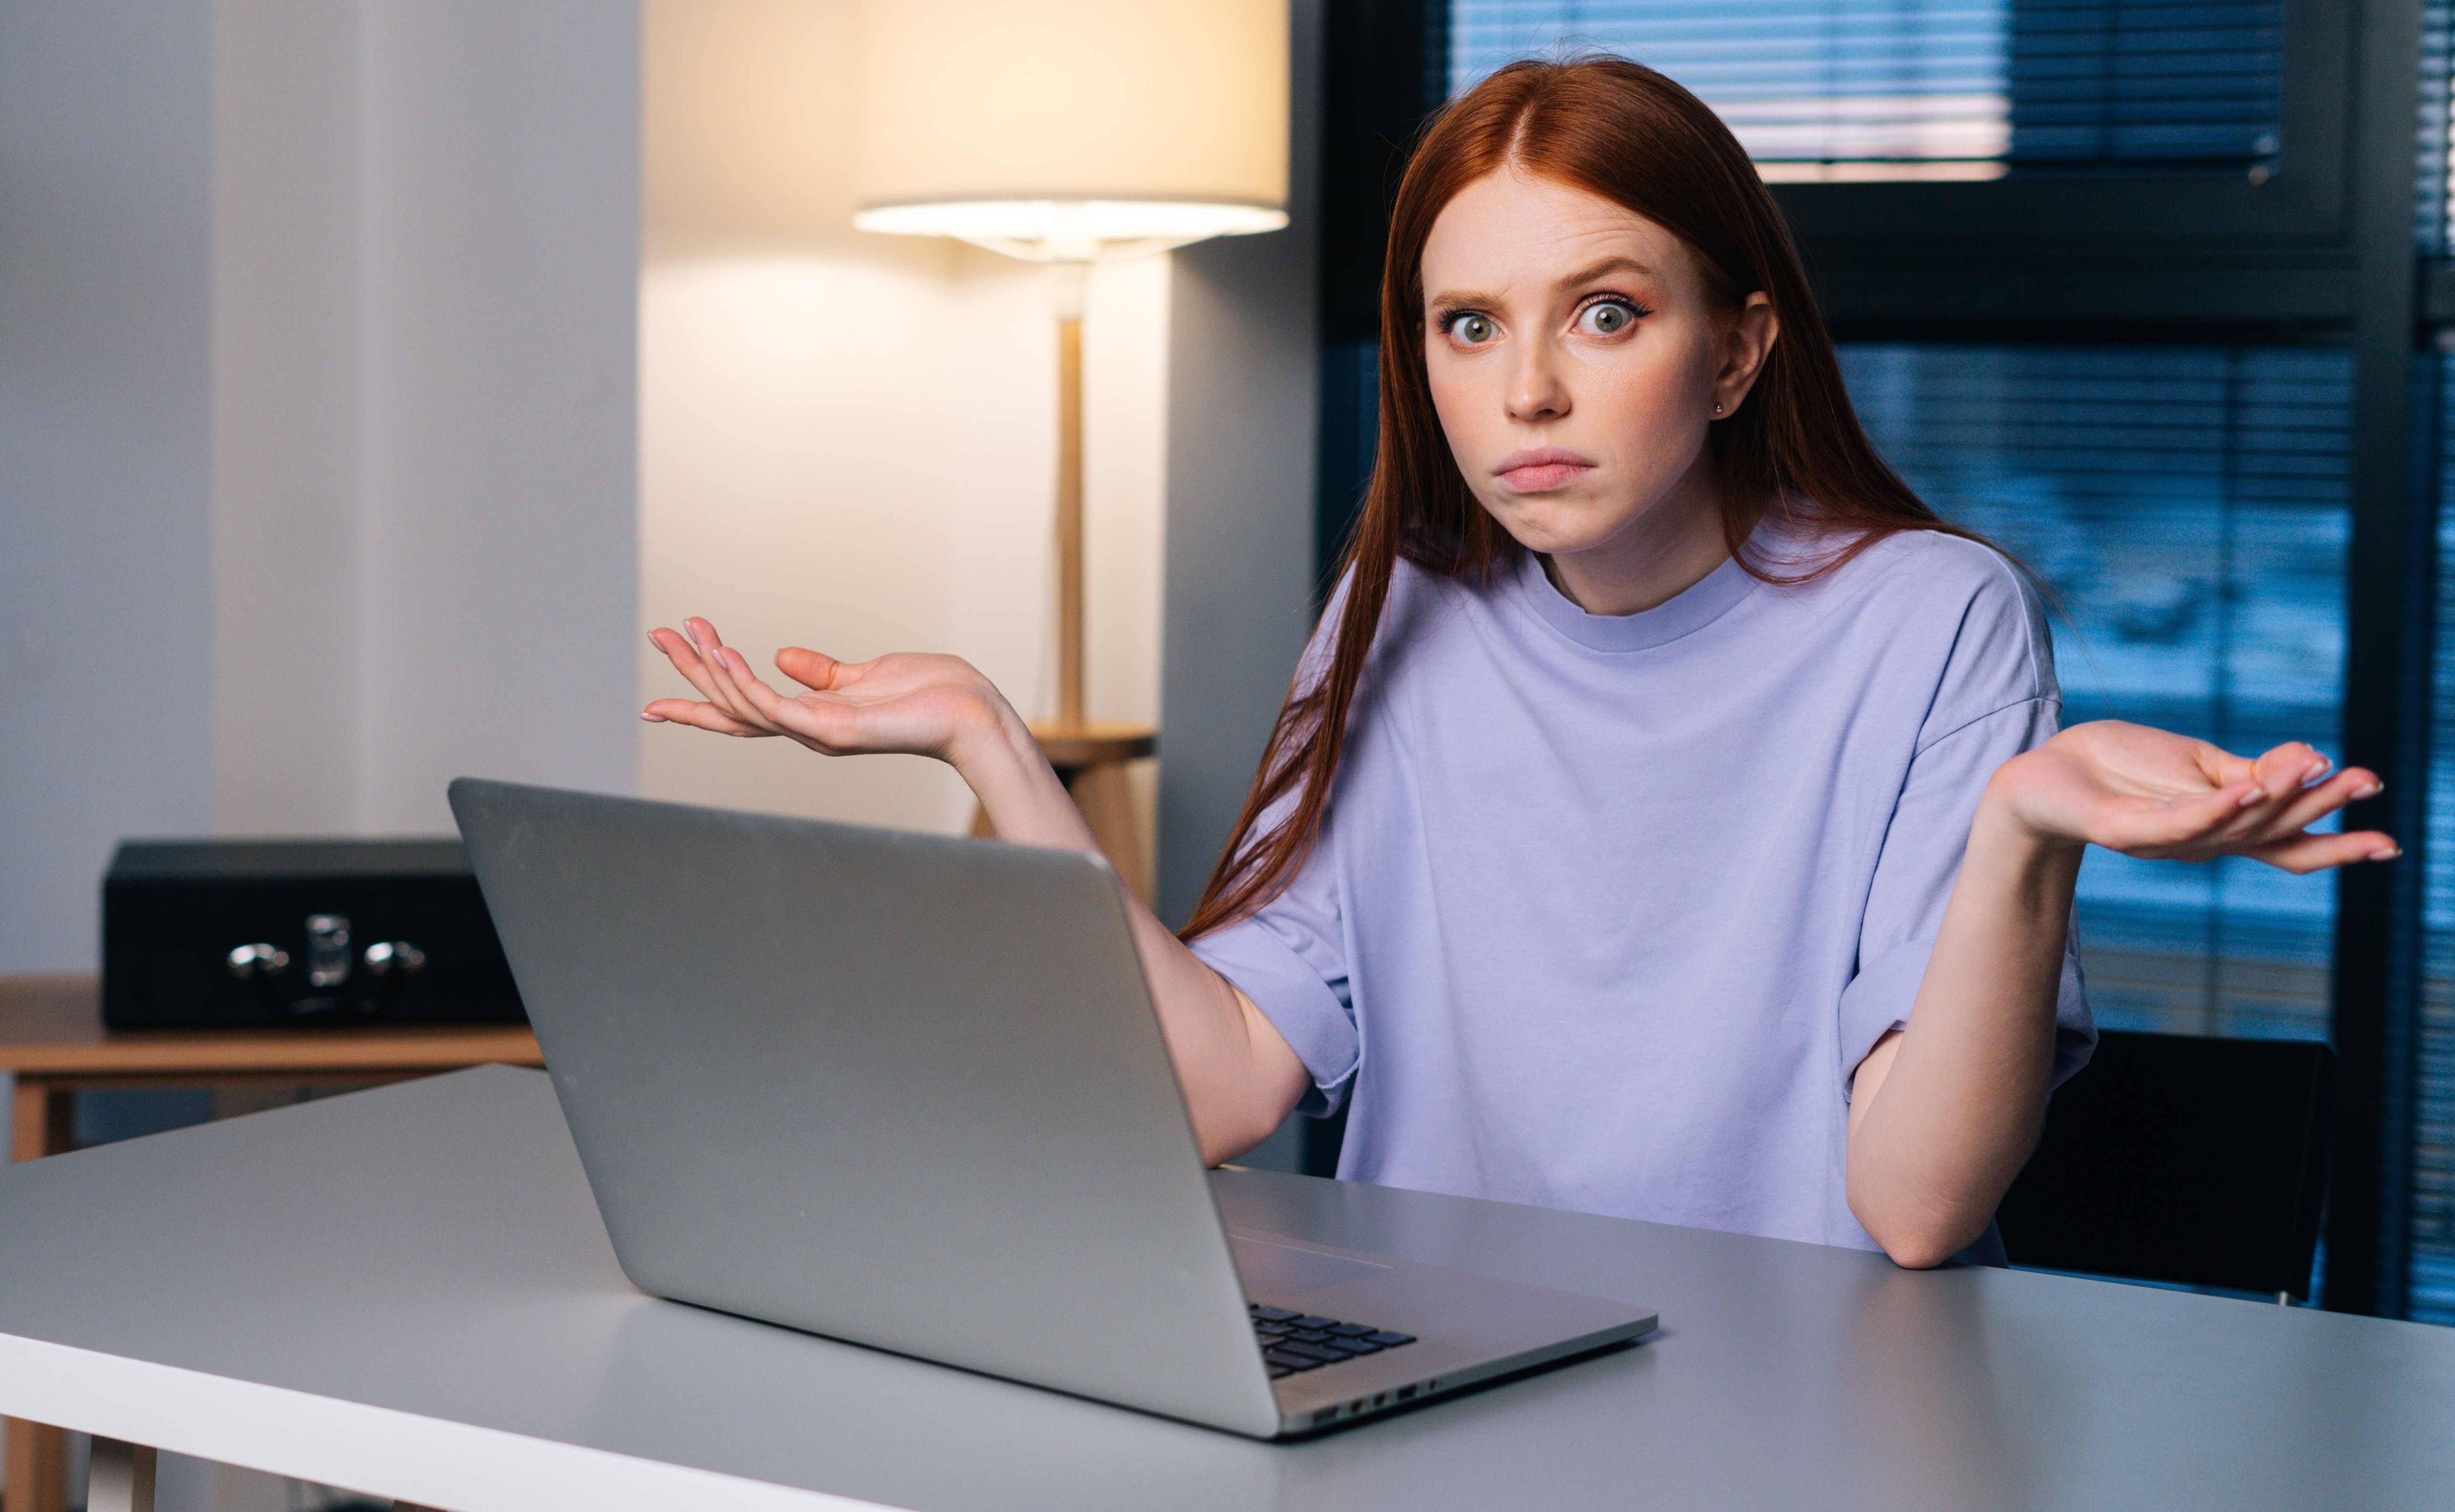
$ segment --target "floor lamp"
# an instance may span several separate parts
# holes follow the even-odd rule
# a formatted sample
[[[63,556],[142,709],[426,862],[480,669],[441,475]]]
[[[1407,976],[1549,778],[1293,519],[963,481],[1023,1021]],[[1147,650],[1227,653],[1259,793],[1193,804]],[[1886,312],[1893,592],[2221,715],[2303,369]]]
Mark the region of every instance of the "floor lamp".
[[[1208,237],[1285,227],[1288,132],[1288,0],[868,0],[863,9],[857,228],[886,233],[955,237],[1012,256],[1046,264],[1058,333],[1058,716],[1032,728],[1120,873],[1147,898],[1152,887],[1125,783],[1125,763],[1157,751],[1155,730],[1091,720],[1085,696],[1082,326],[1087,272],[1091,262],[1155,253]]]

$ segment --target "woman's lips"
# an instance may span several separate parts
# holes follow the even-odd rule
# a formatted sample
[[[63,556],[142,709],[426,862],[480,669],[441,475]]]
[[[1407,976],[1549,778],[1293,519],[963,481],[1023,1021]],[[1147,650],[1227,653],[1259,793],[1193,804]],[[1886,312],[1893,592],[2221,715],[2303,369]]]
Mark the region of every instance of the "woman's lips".
[[[1591,466],[1562,463],[1554,463],[1521,467],[1501,473],[1500,479],[1513,490],[1522,493],[1543,492],[1556,489],[1593,470]]]
[[[1594,463],[1580,454],[1559,448],[1541,448],[1515,452],[1504,457],[1494,470],[1495,475],[1513,491],[1523,493],[1552,491],[1593,470]]]

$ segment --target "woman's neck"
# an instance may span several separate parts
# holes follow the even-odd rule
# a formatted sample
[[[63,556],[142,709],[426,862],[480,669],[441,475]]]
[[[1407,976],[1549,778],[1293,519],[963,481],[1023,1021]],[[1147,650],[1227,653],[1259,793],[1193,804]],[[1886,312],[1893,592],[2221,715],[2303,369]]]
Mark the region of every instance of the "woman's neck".
[[[1582,552],[1554,554],[1543,558],[1546,574],[1555,588],[1588,613],[1599,615],[1629,615],[1657,607],[1694,586],[1730,558],[1716,490],[1700,487],[1661,499],[1611,538]]]

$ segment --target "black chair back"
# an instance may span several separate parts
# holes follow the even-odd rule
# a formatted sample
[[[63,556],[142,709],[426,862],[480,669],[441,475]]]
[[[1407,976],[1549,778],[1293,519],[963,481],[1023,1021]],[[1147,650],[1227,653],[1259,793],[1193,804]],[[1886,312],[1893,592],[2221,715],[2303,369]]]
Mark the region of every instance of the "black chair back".
[[[2018,1265],[2263,1293],[2307,1296],[2318,1233],[2335,1054],[2324,1044],[2105,1031],[2089,1064],[2054,1094],[2039,1148],[2001,1203],[1998,1220],[2010,1260]]]

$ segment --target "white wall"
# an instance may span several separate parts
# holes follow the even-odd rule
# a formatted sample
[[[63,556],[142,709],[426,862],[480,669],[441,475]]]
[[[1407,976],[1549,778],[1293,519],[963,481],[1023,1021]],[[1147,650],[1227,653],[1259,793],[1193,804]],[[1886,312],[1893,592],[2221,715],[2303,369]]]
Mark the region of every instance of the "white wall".
[[[641,574],[639,675],[650,696],[687,690],[643,638],[646,628],[702,614],[762,668],[779,645],[799,642],[853,660],[895,650],[952,651],[981,665],[1027,716],[1053,713],[1054,329],[1040,270],[951,242],[876,236],[850,229],[858,7],[846,0],[649,0],[646,11],[645,257],[640,285]],[[1155,721],[1167,273],[1164,258],[1095,270],[1085,330],[1088,693],[1095,716]],[[943,765],[906,756],[827,761],[781,741],[728,741],[683,729],[641,727],[641,791],[657,796],[943,831],[968,823],[971,799]]]
[[[358,758],[360,368],[360,8],[325,0],[223,0],[213,17],[213,374],[214,830],[227,834],[335,834],[358,829],[363,780]]]
[[[114,840],[132,834],[446,832],[443,782],[462,770],[626,791],[635,781],[639,14],[611,0],[186,0],[140,5],[0,1],[0,971],[92,969],[97,880]]]
[[[127,833],[201,832],[212,817],[211,351],[210,7],[205,0],[103,0],[72,6],[16,0],[0,6],[0,972],[88,968],[95,958],[97,884],[113,839]]]
[[[634,9],[579,0],[503,6],[474,0],[223,0],[218,20],[216,337],[218,825],[227,833],[449,833],[443,785],[462,771],[616,791],[634,787],[632,632],[636,577],[635,288],[638,237],[638,37]]]
[[[444,784],[463,773],[627,793],[636,783],[637,382],[635,316],[639,238],[639,22],[637,5],[613,0],[383,0],[368,5],[362,50],[361,334],[359,827],[379,832],[451,831]]]

